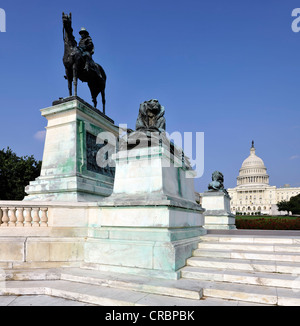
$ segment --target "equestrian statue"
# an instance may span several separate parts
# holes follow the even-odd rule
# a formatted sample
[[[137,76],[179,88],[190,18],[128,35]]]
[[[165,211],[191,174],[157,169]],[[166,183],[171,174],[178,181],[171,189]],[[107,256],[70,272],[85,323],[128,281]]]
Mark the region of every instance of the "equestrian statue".
[[[68,14],[62,13],[63,27],[64,51],[63,61],[66,73],[65,77],[68,81],[69,96],[72,96],[72,82],[74,86],[74,95],[77,96],[77,82],[79,78],[83,82],[87,82],[90,90],[94,106],[97,107],[97,96],[101,92],[103,108],[103,112],[105,115],[105,97],[106,75],[103,68],[98,64],[93,61],[92,56],[94,53],[94,45],[88,31],[83,27],[79,32],[81,38],[78,45],[73,35],[72,22],[72,14]]]

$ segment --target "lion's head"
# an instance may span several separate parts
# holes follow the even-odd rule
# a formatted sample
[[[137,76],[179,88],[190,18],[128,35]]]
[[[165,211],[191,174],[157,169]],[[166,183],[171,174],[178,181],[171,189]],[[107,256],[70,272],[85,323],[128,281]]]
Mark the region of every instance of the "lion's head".
[[[165,121],[164,114],[165,110],[163,106],[161,106],[161,105],[157,99],[153,99],[144,102],[140,105],[138,118],[136,124],[136,130],[156,130],[158,131],[165,130]]]
[[[212,177],[212,181],[217,181],[221,183],[225,182],[224,181],[224,177],[222,173],[218,171],[214,171],[216,172],[213,172]]]
[[[144,108],[144,112],[148,115],[155,116],[159,114],[161,110],[161,106],[157,99],[150,99],[152,100],[146,101],[143,104]]]

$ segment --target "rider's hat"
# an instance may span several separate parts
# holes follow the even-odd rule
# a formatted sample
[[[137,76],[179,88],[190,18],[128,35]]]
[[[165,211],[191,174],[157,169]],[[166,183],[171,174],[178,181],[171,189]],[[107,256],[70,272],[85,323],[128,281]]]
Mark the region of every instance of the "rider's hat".
[[[89,35],[89,33],[83,26],[79,32],[80,35],[85,34]]]

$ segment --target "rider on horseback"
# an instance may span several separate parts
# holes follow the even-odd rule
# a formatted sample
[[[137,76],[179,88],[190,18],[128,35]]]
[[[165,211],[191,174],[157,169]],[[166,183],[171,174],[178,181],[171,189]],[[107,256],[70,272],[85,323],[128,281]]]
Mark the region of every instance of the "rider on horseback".
[[[92,61],[92,56],[94,53],[94,45],[92,39],[89,35],[89,32],[83,27],[82,27],[79,33],[81,36],[81,37],[78,48],[82,51],[82,54],[85,61],[85,66],[84,68],[87,72],[89,68],[89,65]]]

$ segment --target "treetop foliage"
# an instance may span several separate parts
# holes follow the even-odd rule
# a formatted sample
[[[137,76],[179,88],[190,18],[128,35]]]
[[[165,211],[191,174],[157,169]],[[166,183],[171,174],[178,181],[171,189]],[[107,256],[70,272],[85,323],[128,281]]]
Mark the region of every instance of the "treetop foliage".
[[[23,200],[24,196],[26,195],[25,191],[25,187],[32,181],[40,175],[42,161],[36,161],[33,155],[20,157],[15,154],[8,146],[7,149],[0,150],[0,200]]]
[[[289,211],[293,213],[291,214],[300,214],[300,193],[299,195],[291,197],[289,201],[282,201],[277,204],[279,212],[280,211]]]

